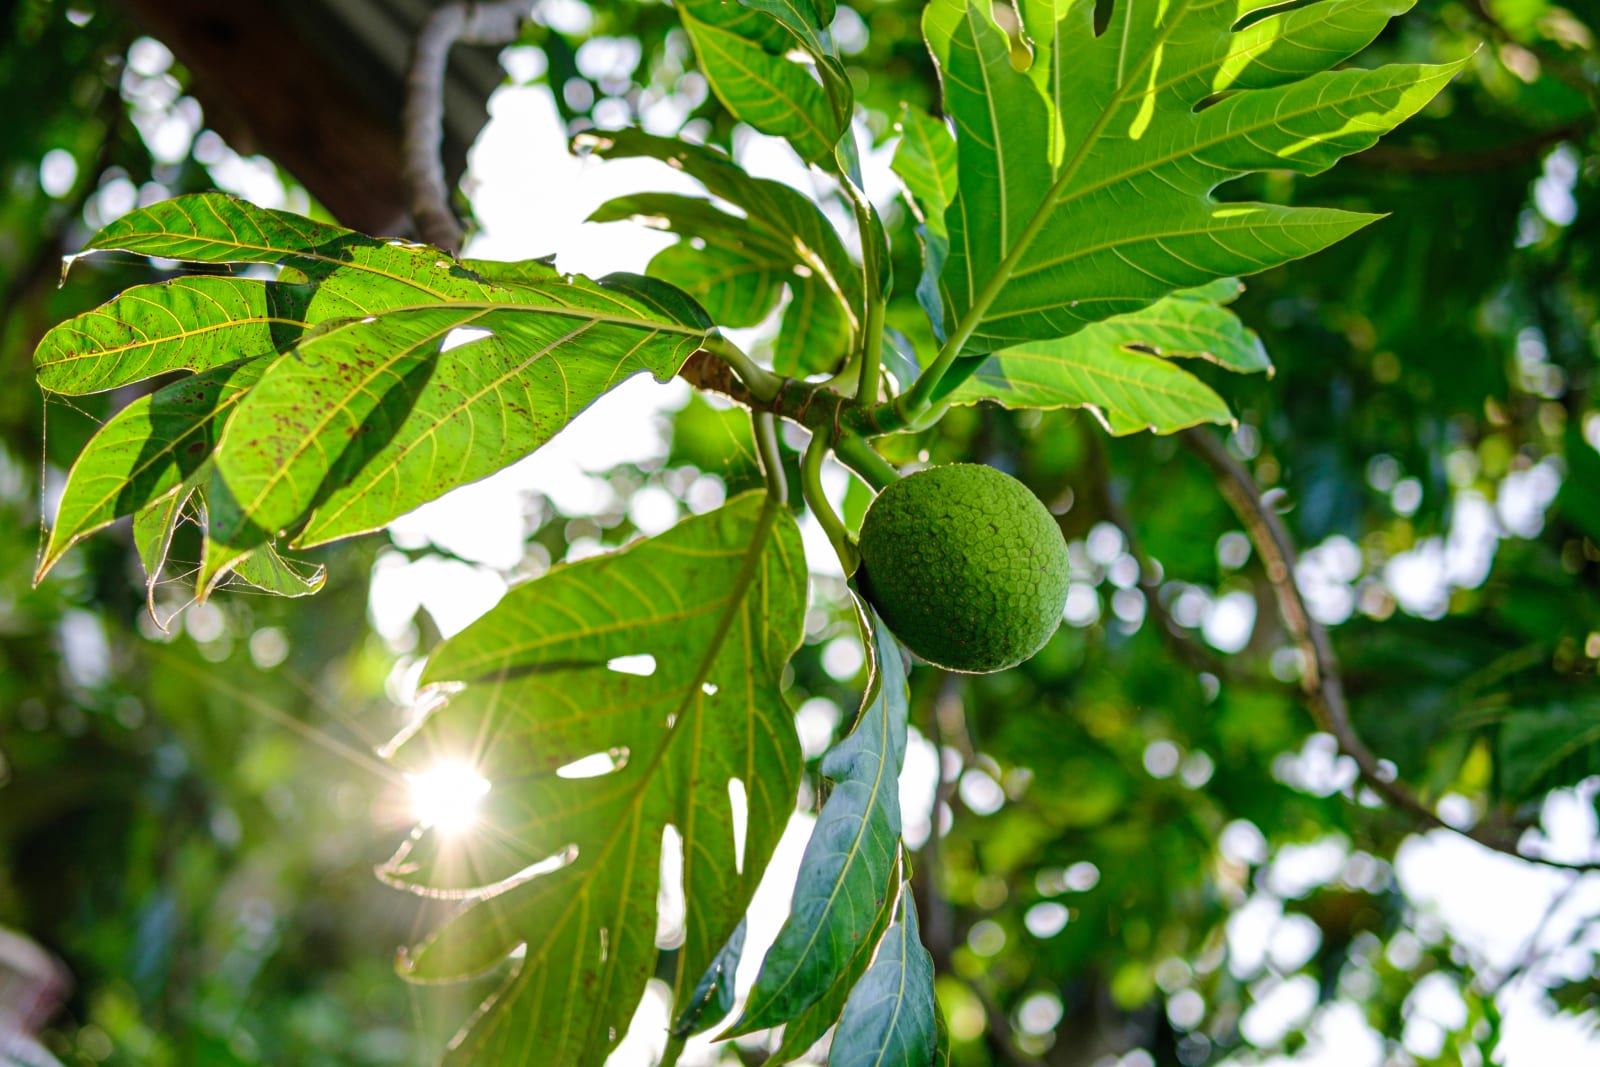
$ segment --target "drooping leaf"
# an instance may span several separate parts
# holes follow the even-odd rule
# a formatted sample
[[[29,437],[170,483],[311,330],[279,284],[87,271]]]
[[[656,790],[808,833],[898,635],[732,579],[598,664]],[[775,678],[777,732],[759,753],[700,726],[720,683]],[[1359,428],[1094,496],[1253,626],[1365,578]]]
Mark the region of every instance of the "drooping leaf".
[[[133,514],[173,494],[209,461],[220,424],[264,374],[273,356],[245,359],[196,374],[134,401],[115,415],[89,441],[70,470],[38,573],[41,578],[75,542],[123,516]]]
[[[672,1032],[676,1037],[686,1037],[704,1029],[727,1015],[734,1006],[736,972],[742,955],[748,926],[748,917],[741,919],[728,940],[718,952],[684,1004],[679,1005]]]
[[[1085,407],[1092,410],[1112,432],[1119,435],[1147,430],[1167,434],[1202,422],[1229,423],[1233,419],[1221,397],[1200,379],[1168,361],[1172,358],[1203,358],[1239,372],[1268,370],[1271,365],[1260,339],[1220,302],[1234,299],[1240,290],[1237,282],[1224,279],[1201,288],[1177,292],[1144,309],[1095,323],[1067,337],[1018,345],[985,357],[972,376],[950,394],[957,404],[989,399],[1011,408]]]
[[[932,958],[921,943],[915,904],[908,882],[900,888],[901,914],[885,935],[872,964],[847,1001],[835,1033],[829,1056],[829,1067],[932,1067],[938,1047],[938,1013],[934,995]]]
[[[889,882],[882,892],[886,903],[847,967],[819,997],[784,1027],[782,1039],[772,1058],[776,1062],[785,1062],[802,1056],[836,1026],[849,996],[869,967],[894,917],[896,892],[902,877],[898,863]]]
[[[388,880],[463,900],[460,909],[402,960],[402,973],[418,981],[454,980],[485,972],[522,946],[513,976],[453,1049],[450,1062],[599,1064],[623,1032],[655,963],[655,914],[664,830],[673,825],[681,836],[686,927],[676,966],[675,999],[684,1004],[738,924],[795,802],[801,757],[779,678],[804,629],[805,571],[798,530],[785,509],[752,492],[620,552],[564,567],[514,590],[485,617],[443,645],[430,661],[423,682],[465,685],[399,748],[419,765],[442,755],[471,760],[492,788],[483,800],[484,846],[465,857],[458,846],[426,833],[384,867]],[[736,851],[733,782],[742,785],[746,808],[743,852]],[[557,769],[597,755],[610,772],[563,778]],[[645,668],[610,669],[625,657],[651,657]]]
[[[862,638],[873,647],[873,676],[854,730],[823,757],[820,772],[833,783],[802,860],[789,915],[766,956],[743,1013],[730,1032],[745,1033],[791,1021],[833,987],[859,957],[872,953],[871,930],[892,909],[901,825],[897,784],[906,746],[907,686],[903,655],[887,628],[861,617]]]
[[[1435,96],[1461,64],[1326,71],[1371,41],[1403,4],[1390,0],[1328,0],[1262,18],[1235,32],[1238,19],[1262,5],[1114,3],[1105,32],[1095,35],[1093,0],[1024,0],[1019,9],[1034,58],[1027,70],[1015,69],[1010,39],[978,0],[933,0],[923,26],[942,73],[946,109],[957,125],[959,189],[947,215],[952,247],[940,277],[946,328],[969,355],[1070,334],[1090,323],[1147,305],[1175,290],[1268,268],[1320,250],[1376,217],[1327,209],[1216,201],[1211,194],[1224,182],[1250,171],[1279,168],[1311,175],[1368,146]]]
[[[923,268],[916,290],[918,299],[939,341],[945,338],[945,313],[938,282],[950,249],[946,212],[955,195],[958,181],[956,142],[945,122],[907,104],[903,109],[897,126],[901,134],[892,162],[892,169],[905,185],[909,201],[918,220],[917,233],[922,249]]]

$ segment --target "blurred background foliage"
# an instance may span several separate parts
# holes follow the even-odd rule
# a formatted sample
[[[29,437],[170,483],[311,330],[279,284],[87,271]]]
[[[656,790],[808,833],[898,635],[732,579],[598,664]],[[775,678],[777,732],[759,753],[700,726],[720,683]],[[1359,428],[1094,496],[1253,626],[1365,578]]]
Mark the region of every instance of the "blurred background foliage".
[[[42,517],[86,434],[133,395],[123,390],[45,412],[29,365],[45,328],[159,272],[132,256],[60,277],[59,262],[94,229],[141,203],[213,186],[316,215],[318,177],[240,152],[209,124],[203,81],[146,33],[136,3],[16,0],[0,7],[0,359],[0,925],[36,941],[66,964],[71,990],[38,1037],[44,1051],[68,1064],[406,1064],[428,1062],[466,1010],[465,994],[422,996],[394,978],[389,959],[429,918],[370,875],[407,827],[403,791],[372,753],[402,722],[408,681],[439,631],[427,612],[381,633],[369,622],[368,576],[397,561],[449,556],[436,546],[372,537],[323,552],[330,584],[312,603],[232,592],[156,626],[128,535],[93,538],[33,588]],[[1600,1020],[1600,879],[1509,863],[1503,907],[1536,935],[1509,953],[1470,936],[1406,882],[1406,860],[1453,836],[1379,803],[1308,715],[1297,685],[1302,668],[1259,562],[1207,469],[1174,438],[1109,438],[1082,412],[1011,413],[959,408],[932,431],[892,442],[898,462],[978,460],[1015,472],[1059,513],[1075,568],[1066,626],[1034,661],[982,679],[915,672],[913,763],[926,789],[908,794],[907,834],[957,1064],[1245,1064],[1327,1047],[1335,1028],[1369,1038],[1333,1063],[1478,1063],[1507,1055],[1506,1004],[1515,985],[1538,1012]],[[1514,824],[1528,848],[1592,860],[1600,774],[1600,434],[1600,139],[1596,133],[1600,7],[1589,0],[1423,0],[1357,62],[1470,58],[1468,70],[1427,112],[1376,148],[1311,181],[1271,173],[1227,194],[1393,213],[1326,254],[1253,279],[1236,309],[1261,335],[1278,368],[1270,381],[1209,375],[1241,416],[1226,445],[1280,510],[1305,551],[1297,575],[1314,615],[1332,628],[1359,730],[1447,822]],[[570,132],[635,124],[731,144],[737,131],[707,91],[667,4],[549,0],[504,64],[509,84],[547,85]],[[513,578],[636,535],[629,505],[647,490],[695,511],[757,479],[743,420],[697,398],[673,417],[668,454],[608,472],[601,505],[566,510],[535,492],[524,501],[525,544]],[[932,106],[937,88],[911,0],[842,5],[834,27],[874,139],[889,139],[901,100]],[[859,699],[861,660],[840,583],[819,577],[790,692],[812,760]],[[166,620],[189,594],[179,579],[154,590],[156,614]],[[908,257],[893,314],[916,314]],[[725,1050],[727,1062],[760,1061],[758,1043]],[[891,215],[909,257],[913,219]]]

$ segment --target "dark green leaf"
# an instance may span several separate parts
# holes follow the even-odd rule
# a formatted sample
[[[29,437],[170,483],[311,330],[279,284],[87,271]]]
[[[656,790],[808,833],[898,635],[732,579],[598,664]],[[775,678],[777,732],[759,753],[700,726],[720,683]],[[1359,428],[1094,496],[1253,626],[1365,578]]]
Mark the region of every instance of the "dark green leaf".
[[[830,1067],[932,1067],[937,1051],[937,1006],[934,998],[932,958],[921,944],[914,899],[908,882],[900,890],[902,914],[885,935],[872,964],[847,1001],[835,1033],[829,1057]]]
[[[862,617],[862,637],[874,647],[874,672],[855,729],[824,756],[820,772],[835,784],[820,813],[802,861],[788,917],[764,960],[742,1016],[730,1032],[745,1033],[791,1021],[833,986],[869,944],[869,933],[892,903],[901,827],[897,783],[906,745],[907,683],[902,653],[886,627]]]

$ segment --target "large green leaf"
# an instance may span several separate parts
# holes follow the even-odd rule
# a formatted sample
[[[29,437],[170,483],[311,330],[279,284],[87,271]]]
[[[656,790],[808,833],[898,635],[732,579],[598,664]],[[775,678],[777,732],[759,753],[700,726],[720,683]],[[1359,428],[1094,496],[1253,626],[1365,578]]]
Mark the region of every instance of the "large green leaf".
[[[460,909],[402,960],[401,972],[419,982],[467,978],[497,967],[521,946],[515,973],[451,1053],[451,1062],[599,1064],[623,1033],[655,963],[655,917],[664,830],[675,827],[681,839],[687,929],[675,963],[677,1000],[683,1003],[738,924],[793,806],[802,761],[779,677],[802,636],[807,584],[798,529],[780,504],[757,491],[618,553],[560,568],[513,591],[488,615],[443,645],[431,659],[423,682],[463,685],[398,751],[418,771],[440,757],[470,760],[493,787],[483,800],[481,848],[424,834],[385,867],[386,878],[422,892],[463,899]],[[591,777],[561,777],[556,770],[595,754],[609,755],[612,771]],[[737,848],[732,782],[747,797],[743,849]],[[607,668],[622,657],[654,657],[644,674]]]
[[[1257,335],[1220,303],[1234,299],[1240,290],[1236,282],[1225,279],[1204,287],[1175,293],[1146,308],[1095,323],[1067,337],[1026,343],[983,357],[974,374],[951,393],[954,403],[969,403],[990,399],[1010,408],[1086,407],[1118,435],[1148,430],[1167,434],[1202,422],[1225,423],[1233,421],[1224,400],[1198,378],[1167,360],[1171,358],[1202,358],[1238,372],[1270,370],[1271,363]]]
[[[519,304],[460,303],[398,309],[367,319],[345,322],[312,336],[270,370],[240,405],[221,437],[208,496],[213,540],[246,548],[283,534],[305,519],[294,543],[313,545],[377,528],[455,486],[483,477],[538,448],[604,392],[641,370],[666,381],[703,340],[704,328],[665,321],[629,294],[577,282],[515,292]],[[458,328],[488,331],[489,335],[442,350]]]
[[[195,276],[132,288],[100,307],[52,328],[35,351],[35,369],[40,386],[49,392],[77,395],[111,389],[176,370],[199,372],[249,356],[268,354],[291,346],[301,336],[314,313],[309,286],[216,276]],[[347,315],[353,312],[345,303],[337,313]]]
[[[271,264],[284,267],[280,281],[212,276],[186,277],[131,289],[101,307],[56,326],[35,350],[35,365],[41,387],[54,392],[79,394],[112,388],[173,370],[199,371],[246,357],[288,349],[313,325],[418,303],[495,299],[497,290],[432,247],[367,236],[281,211],[267,210],[217,192],[165,200],[125,215],[96,234],[77,258],[112,249],[185,262]]]
[[[862,635],[874,648],[874,670],[861,713],[852,732],[823,757],[820,772],[834,784],[805,850],[788,916],[765,958],[742,1015],[731,1033],[746,1033],[792,1021],[850,974],[845,993],[870,961],[876,940],[869,935],[893,913],[901,824],[897,783],[905,752],[908,690],[902,653],[886,627],[861,618]],[[822,1021],[823,1030],[837,1018],[838,1003],[832,1016]],[[793,1051],[802,1053],[820,1031]]]
[[[1246,172],[1276,168],[1311,175],[1366,147],[1433,98],[1461,65],[1325,70],[1371,41],[1406,0],[1326,0],[1233,27],[1268,1],[1118,0],[1103,34],[1094,33],[1095,0],[1023,0],[1019,7],[1034,59],[1026,71],[1015,69],[1011,43],[983,0],[934,0],[925,13],[924,29],[942,72],[946,110],[957,126],[959,190],[947,215],[952,247],[940,277],[946,328],[968,355],[1068,335],[1089,323],[1145,306],[1173,291],[1224,277],[1257,272],[1322,249],[1377,217],[1327,209],[1217,202],[1216,187]]]
[[[138,403],[107,426],[76,464],[44,564],[91,530],[152,503],[200,470],[208,528],[199,581],[202,595],[250,552],[291,533],[304,546],[369,531],[465,482],[482,477],[535,450],[605,391],[639,371],[667,380],[702,341],[710,322],[692,300],[660,281],[622,275],[596,282],[562,275],[546,262],[459,264],[431,247],[369,237],[214,194],[169,200],[129,214],[99,233],[87,246],[190,261],[279,265],[284,281],[192,278],[137,289],[50,332],[35,355],[42,384],[55,391],[80,392],[111,387],[177,369],[203,372]],[[269,586],[298,587],[273,568],[258,574]]]

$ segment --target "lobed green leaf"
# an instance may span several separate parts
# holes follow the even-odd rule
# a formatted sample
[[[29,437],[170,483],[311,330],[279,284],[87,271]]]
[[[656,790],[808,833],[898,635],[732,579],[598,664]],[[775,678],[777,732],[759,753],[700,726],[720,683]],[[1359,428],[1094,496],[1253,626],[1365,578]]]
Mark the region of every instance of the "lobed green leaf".
[[[401,972],[415,981],[444,981],[484,973],[521,948],[513,975],[454,1047],[449,1062],[599,1064],[624,1031],[656,961],[655,918],[664,830],[673,825],[681,837],[686,926],[676,962],[675,999],[682,1005],[738,925],[793,806],[802,762],[780,676],[802,636],[807,582],[798,529],[781,504],[752,492],[623,551],[557,569],[513,591],[485,617],[443,645],[429,662],[423,681],[462,687],[398,749],[416,767],[442,757],[470,760],[493,787],[483,801],[484,836],[476,847],[424,833],[384,867],[385,878],[423,893],[462,901],[458,911],[402,959]],[[736,849],[730,783],[738,782],[747,800],[743,853]],[[562,777],[558,769],[596,755],[612,769],[592,777]],[[644,673],[610,668],[617,659],[653,656]]]
[[[1269,268],[1327,247],[1377,217],[1333,210],[1215,201],[1216,187],[1249,171],[1280,168],[1311,175],[1370,145],[1438,93],[1461,64],[1325,71],[1372,40],[1401,5],[1381,0],[1325,0],[1233,30],[1241,18],[1264,4],[1190,0],[1164,9],[1136,0],[1113,5],[1105,32],[1095,35],[1093,0],[1026,0],[1019,7],[1034,58],[1026,71],[1013,66],[1011,42],[983,2],[934,0],[925,13],[924,29],[942,74],[946,108],[957,126],[959,189],[947,215],[951,245],[940,281],[945,328],[969,355],[1068,335],[1095,321],[1143,307],[1178,289]]]

